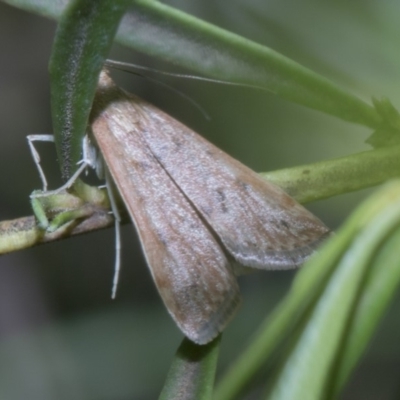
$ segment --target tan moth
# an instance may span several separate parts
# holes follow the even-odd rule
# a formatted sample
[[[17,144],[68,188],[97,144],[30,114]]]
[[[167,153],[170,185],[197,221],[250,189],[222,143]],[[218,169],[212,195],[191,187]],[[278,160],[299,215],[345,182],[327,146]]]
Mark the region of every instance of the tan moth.
[[[107,70],[102,70],[91,116],[91,131],[139,235],[145,257],[158,290],[170,314],[186,336],[196,343],[205,344],[222,331],[232,317],[241,300],[233,266],[235,262],[247,267],[262,269],[288,269],[300,266],[329,234],[329,229],[317,218],[279,188],[265,181],[254,172],[213,145],[184,125],[145,101],[118,88],[108,75]]]

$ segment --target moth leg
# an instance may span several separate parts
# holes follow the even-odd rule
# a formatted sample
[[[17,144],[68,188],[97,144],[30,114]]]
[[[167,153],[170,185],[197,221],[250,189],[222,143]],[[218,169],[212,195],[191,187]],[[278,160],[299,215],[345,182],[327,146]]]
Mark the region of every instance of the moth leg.
[[[95,169],[99,178],[105,177],[106,181],[106,186],[110,201],[112,210],[115,220],[115,228],[116,232],[115,243],[115,265],[112,289],[112,298],[114,299],[116,296],[121,264],[121,240],[120,229],[121,219],[116,202],[114,194],[114,189],[112,185],[112,179],[108,171],[104,171],[103,163],[95,147],[91,144],[87,135],[83,138],[82,151],[83,155],[82,160],[78,163],[80,166],[64,185],[52,191],[47,191],[48,185],[43,169],[40,164],[40,156],[33,143],[34,141],[47,142],[54,142],[54,135],[46,134],[34,134],[27,137],[29,147],[34,161],[39,173],[42,182],[43,190],[34,192],[30,195],[34,211],[37,216],[40,223],[45,229],[50,225],[46,215],[44,208],[38,198],[56,195],[70,188],[84,171],[89,167]]]
[[[117,289],[118,285],[121,266],[121,233],[120,235],[121,217],[118,208],[114,193],[116,189],[108,169],[105,169],[105,175],[107,192],[109,197],[112,212],[114,216],[115,226],[115,263],[111,297],[114,299],[116,298]]]
[[[51,195],[58,194],[70,188],[77,180],[81,174],[85,171],[88,166],[94,169],[98,172],[102,170],[101,165],[97,152],[95,148],[91,143],[87,135],[86,135],[83,140],[82,148],[83,156],[82,160],[77,163],[81,165],[79,167],[75,172],[68,180],[67,182],[60,187],[56,189],[51,191],[47,191],[47,183],[40,165],[36,160],[40,158],[35,148],[32,154],[41,176],[44,188],[42,192],[35,192],[31,194],[31,198],[45,197]],[[44,135],[53,138],[47,141],[54,141],[54,135]],[[31,146],[32,139],[27,139]],[[29,135],[32,136],[41,136],[39,135]],[[35,141],[41,140],[36,138]]]
[[[105,184],[110,202],[111,207],[111,211],[114,217],[115,227],[115,255],[114,274],[112,288],[112,292],[111,296],[114,300],[116,297],[121,265],[121,235],[120,230],[121,222],[121,218],[115,197],[115,190],[117,190],[113,184],[113,181],[109,172],[101,156],[96,147],[92,145],[88,136],[84,136],[83,149],[83,158],[80,163],[82,164],[81,166],[74,175],[67,183],[77,174],[76,179],[83,170],[81,168],[85,169],[86,167],[90,167],[96,171],[97,176],[101,179],[105,179]]]
[[[40,164],[40,156],[33,143],[33,142],[37,141],[42,142],[53,142],[54,144],[54,136],[49,134],[33,134],[27,136],[27,139],[31,154],[39,174],[40,178],[42,182],[43,189],[43,193],[47,191],[47,186],[48,186],[46,178],[42,168]]]
[[[73,220],[81,217],[81,210],[77,210],[81,205],[76,205],[76,199],[71,205],[71,199],[77,197],[65,191],[75,183],[81,173],[89,166],[97,170],[101,169],[97,165],[100,161],[97,156],[97,152],[85,135],[82,146],[83,158],[79,163],[80,165],[78,169],[66,183],[57,189],[52,191],[47,190],[48,184],[44,173],[40,163],[40,156],[33,143],[34,141],[49,142],[54,142],[54,136],[49,134],[43,135],[37,134],[35,135],[29,135],[27,138],[33,159],[38,170],[43,186],[43,190],[36,190],[30,195],[32,208],[37,219],[38,219],[40,226],[44,229],[53,231],[57,229],[61,226]],[[56,209],[60,210],[55,217],[51,218],[52,222],[50,223],[48,216],[53,214]],[[70,206],[64,207],[64,202]]]

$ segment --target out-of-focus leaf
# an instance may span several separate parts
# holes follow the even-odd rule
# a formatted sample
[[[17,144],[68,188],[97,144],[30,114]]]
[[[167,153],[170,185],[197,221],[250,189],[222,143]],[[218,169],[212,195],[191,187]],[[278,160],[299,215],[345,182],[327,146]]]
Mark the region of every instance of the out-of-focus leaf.
[[[394,231],[389,233],[387,239],[383,242],[379,251],[372,259],[366,279],[363,285],[363,289],[353,314],[347,335],[340,351],[340,358],[336,367],[338,375],[332,387],[332,398],[335,399],[339,391],[343,386],[369,342],[380,320],[399,286],[400,280],[400,262],[399,258],[400,238],[400,230],[398,226]]]
[[[216,400],[235,399],[249,383],[257,371],[270,360],[272,355],[285,346],[286,358],[270,392],[270,399],[321,399],[326,388],[341,387],[350,370],[361,354],[366,339],[359,339],[361,329],[350,324],[352,314],[363,291],[372,261],[380,249],[382,244],[395,227],[400,225],[400,181],[395,181],[381,189],[356,210],[347,223],[325,247],[303,267],[294,282],[292,290],[281,305],[267,321],[246,350],[222,380],[216,391]],[[337,367],[345,337],[352,338],[350,329],[358,332],[351,342],[361,340],[360,345],[351,355],[344,356],[342,367],[333,372],[333,367]],[[369,329],[366,337],[372,333],[389,295],[383,300],[378,301],[379,311],[371,316],[364,312],[362,322]],[[397,272],[390,278],[398,281]]]
[[[373,103],[377,111],[381,116],[383,121],[385,121],[384,125],[378,128],[366,141],[367,143],[376,148],[387,146],[397,146],[400,142],[400,113],[395,108],[389,99],[385,98],[378,99],[373,98]]]
[[[58,19],[60,18],[65,8],[71,0],[1,0],[3,2],[18,8],[38,14],[49,18]]]
[[[337,360],[342,357],[341,346],[349,331],[353,311],[359,301],[359,293],[364,289],[363,284],[373,258],[379,251],[382,243],[393,229],[400,224],[400,216],[399,197],[395,202],[376,214],[359,234],[355,238],[338,263],[334,272],[327,283],[321,295],[310,312],[305,325],[289,353],[282,369],[268,397],[272,400],[295,399],[303,399],[318,400],[323,398],[330,397],[331,389],[337,370]]]

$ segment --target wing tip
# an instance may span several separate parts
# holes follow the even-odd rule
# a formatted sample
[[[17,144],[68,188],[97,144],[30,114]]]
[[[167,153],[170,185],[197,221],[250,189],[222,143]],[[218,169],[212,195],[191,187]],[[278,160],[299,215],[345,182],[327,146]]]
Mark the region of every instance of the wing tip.
[[[241,297],[238,288],[235,288],[232,297],[225,301],[223,305],[214,313],[202,323],[199,327],[195,329],[191,326],[180,326],[186,337],[195,343],[201,345],[205,345],[217,337],[225,328],[235,315],[241,303]]]

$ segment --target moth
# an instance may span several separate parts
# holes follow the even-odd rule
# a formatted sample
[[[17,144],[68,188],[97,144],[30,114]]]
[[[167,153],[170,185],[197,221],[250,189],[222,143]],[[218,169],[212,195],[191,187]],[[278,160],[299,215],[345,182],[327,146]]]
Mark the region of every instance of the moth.
[[[104,69],[101,73],[90,119],[91,133],[102,155],[139,235],[144,254],[156,286],[167,309],[183,333],[191,340],[199,344],[207,343],[217,336],[232,318],[240,302],[240,295],[234,267],[236,263],[246,267],[266,270],[295,268],[303,263],[329,234],[329,229],[316,217],[278,187],[265,181],[250,169],[228,155],[184,125],[154,106],[116,86]]]

